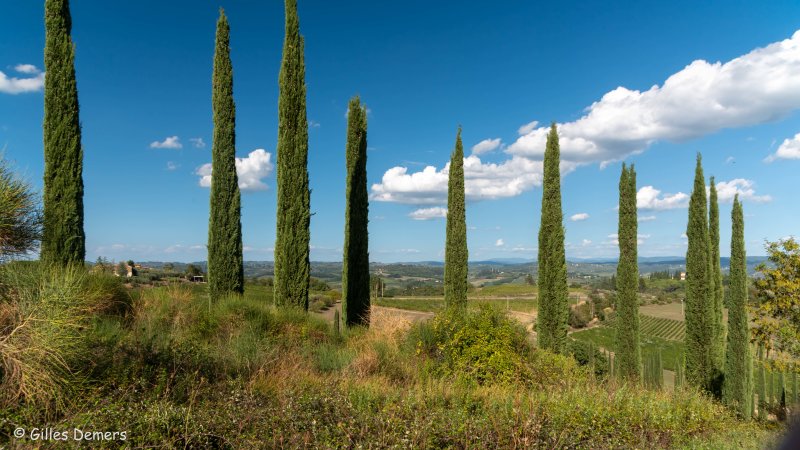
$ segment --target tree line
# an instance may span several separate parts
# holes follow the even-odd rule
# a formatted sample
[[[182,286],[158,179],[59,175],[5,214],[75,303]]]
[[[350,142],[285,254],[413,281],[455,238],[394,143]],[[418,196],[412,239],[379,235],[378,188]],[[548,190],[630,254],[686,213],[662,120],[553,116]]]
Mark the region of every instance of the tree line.
[[[688,215],[686,269],[686,378],[689,383],[718,395],[743,417],[749,417],[753,391],[750,334],[747,321],[747,286],[742,207],[738,197],[734,199],[730,281],[726,295],[729,308],[727,332],[722,322],[723,291],[719,254],[719,213],[713,177],[708,198],[699,154]],[[44,212],[41,260],[62,265],[83,264],[85,257],[81,134],[69,0],[46,0],[44,155]],[[274,280],[275,305],[307,310],[310,278],[310,202],[304,49],[296,0],[285,0],[285,35],[279,79],[277,163],[277,205]],[[235,105],[233,93],[233,68],[230,56],[230,25],[222,9],[217,24],[212,76],[213,143],[208,240],[209,295],[214,300],[226,295],[240,295],[244,291],[240,196],[235,164]],[[547,137],[544,160],[540,226],[538,234],[538,274],[539,310],[536,328],[539,347],[558,353],[566,353],[569,310],[560,173],[560,152],[557,127],[554,122]],[[366,178],[367,109],[356,95],[349,103],[345,154],[347,171],[343,277],[343,319],[346,325],[368,325],[371,287],[368,263],[368,200]],[[621,378],[637,382],[661,365],[642,364],[639,328],[638,293],[636,174],[634,167],[623,164],[619,185],[619,260],[615,280],[617,298],[616,365]],[[447,205],[444,292],[447,307],[466,311],[468,256],[462,140],[459,127],[450,161]]]

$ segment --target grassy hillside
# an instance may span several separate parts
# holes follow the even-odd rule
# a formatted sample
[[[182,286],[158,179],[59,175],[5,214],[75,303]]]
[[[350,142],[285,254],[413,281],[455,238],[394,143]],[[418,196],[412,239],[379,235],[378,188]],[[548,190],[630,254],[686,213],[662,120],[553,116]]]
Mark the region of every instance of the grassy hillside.
[[[312,314],[273,308],[267,290],[248,287],[247,295],[210,303],[201,288],[182,284],[138,290],[130,297],[113,278],[45,270],[19,271],[0,270],[2,333],[3,392],[16,394],[0,398],[0,447],[28,447],[32,442],[11,437],[10,430],[49,427],[60,430],[126,431],[127,447],[205,448],[310,447],[323,448],[443,448],[532,448],[760,448],[775,433],[757,422],[741,423],[718,404],[693,391],[667,392],[651,391],[598,378],[572,359],[532,348],[523,327],[489,306],[479,306],[463,318],[439,312],[432,320],[411,324],[395,315],[375,313],[372,328],[337,331],[331,324]],[[64,365],[49,364],[42,354],[58,355]],[[59,442],[43,441],[42,448],[59,448]],[[118,441],[102,444],[117,447]]]

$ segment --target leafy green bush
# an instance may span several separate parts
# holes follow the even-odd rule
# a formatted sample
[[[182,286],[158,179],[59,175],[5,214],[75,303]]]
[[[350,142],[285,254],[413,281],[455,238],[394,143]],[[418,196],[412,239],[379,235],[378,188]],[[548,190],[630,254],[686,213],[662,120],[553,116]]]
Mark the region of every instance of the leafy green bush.
[[[584,303],[570,309],[569,320],[569,325],[573,328],[583,328],[592,320],[591,309],[591,305],[587,303]]]
[[[430,324],[425,323],[418,325],[418,329],[414,335],[420,339],[417,343],[418,352],[425,355],[434,364],[433,369],[440,374],[483,384],[488,383],[504,384],[531,381],[531,371],[526,361],[533,351],[527,340],[527,332],[521,325],[508,319],[502,312],[488,305],[481,305],[477,312],[463,313],[451,310],[446,310],[436,315]]]

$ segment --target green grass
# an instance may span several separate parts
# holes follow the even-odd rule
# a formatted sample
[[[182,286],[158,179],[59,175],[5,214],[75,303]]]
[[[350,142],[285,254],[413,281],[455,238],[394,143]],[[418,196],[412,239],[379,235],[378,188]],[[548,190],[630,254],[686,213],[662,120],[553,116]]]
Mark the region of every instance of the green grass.
[[[340,334],[319,317],[292,309],[277,309],[264,299],[269,291],[252,289],[250,295],[229,297],[211,304],[198,286],[184,284],[140,290],[127,316],[97,316],[93,325],[73,330],[89,362],[73,367],[83,375],[81,383],[72,385],[70,403],[55,416],[40,404],[18,401],[0,410],[0,447],[19,448],[33,443],[15,440],[6,430],[17,428],[127,430],[126,443],[101,443],[107,447],[159,448],[510,448],[714,448],[703,443],[734,443],[737,448],[757,448],[776,433],[758,422],[741,423],[720,405],[696,391],[659,392],[598,379],[571,358],[532,348],[524,329],[501,313],[481,312],[465,319],[442,316],[412,324],[387,314],[368,328],[343,329]],[[613,339],[613,329],[583,331],[598,334],[597,339]],[[504,302],[485,300],[470,303],[502,306]],[[61,442],[41,442],[42,448],[57,448]],[[3,297],[0,305],[15,305],[16,299]],[[441,299],[415,299],[432,305]],[[0,326],[0,343],[6,330]]]
[[[505,283],[507,284],[489,285],[476,289],[477,290],[469,295],[476,297],[509,296],[537,296],[537,287],[525,284],[515,284]]]
[[[683,342],[668,340],[655,336],[642,333],[641,337],[642,353],[643,359],[654,353],[660,348],[664,368],[670,370],[675,370],[678,361],[681,354],[684,350],[684,346]],[[605,326],[600,326],[585,330],[572,333],[569,335],[574,339],[587,342],[593,342],[606,350],[613,352],[615,347],[614,343],[615,335],[615,331],[613,327]]]

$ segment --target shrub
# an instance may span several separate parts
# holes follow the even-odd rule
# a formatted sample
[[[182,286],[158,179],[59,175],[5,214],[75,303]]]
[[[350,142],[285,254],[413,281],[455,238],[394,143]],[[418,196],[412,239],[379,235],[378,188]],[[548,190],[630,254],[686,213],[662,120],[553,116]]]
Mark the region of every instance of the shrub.
[[[38,205],[38,198],[27,182],[17,177],[11,170],[7,161],[0,153],[0,261],[6,260],[19,255],[23,255],[36,248],[41,237],[42,227],[42,215]]]
[[[418,337],[417,350],[433,363],[433,370],[441,374],[481,384],[490,383],[505,384],[519,382],[527,382],[531,380],[531,371],[527,362],[532,350],[527,340],[527,332],[521,325],[508,319],[502,312],[488,305],[480,305],[479,310],[473,313],[462,313],[448,309],[436,315],[430,324],[425,323],[417,325],[418,329],[412,336]]]
[[[85,355],[83,331],[90,323],[92,310],[95,305],[83,292],[86,284],[86,271],[81,267],[58,268],[35,263],[21,264],[13,263],[0,267],[0,375],[0,405],[7,406],[20,401],[47,409],[61,410],[70,399],[81,378],[75,368]]]
[[[591,311],[591,305],[587,303],[584,303],[570,309],[569,324],[572,328],[583,328],[592,320]]]

